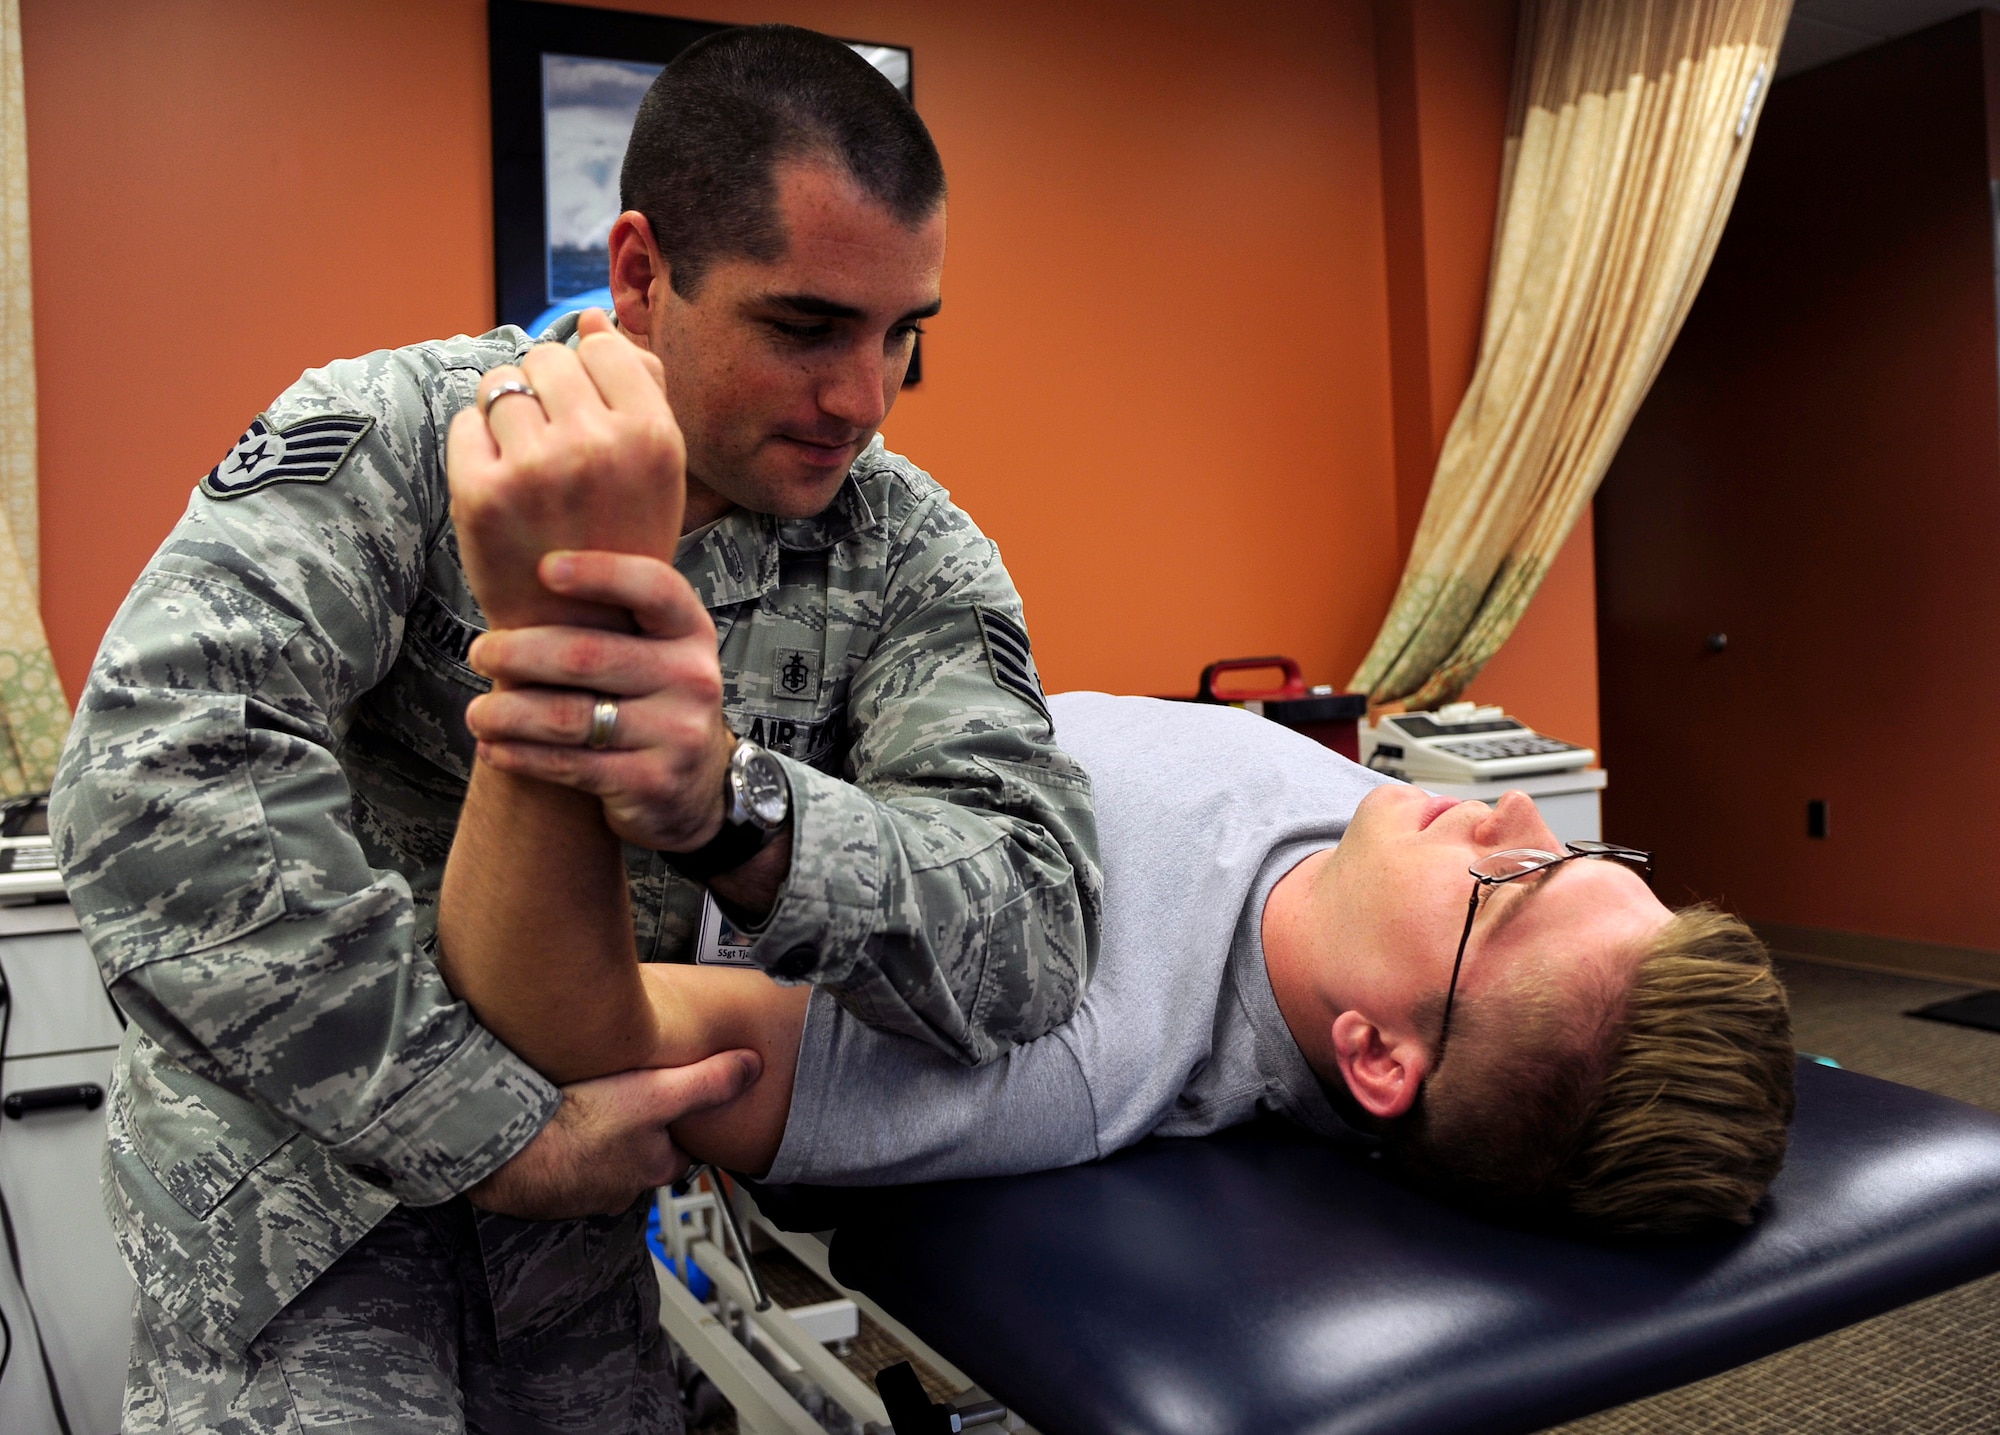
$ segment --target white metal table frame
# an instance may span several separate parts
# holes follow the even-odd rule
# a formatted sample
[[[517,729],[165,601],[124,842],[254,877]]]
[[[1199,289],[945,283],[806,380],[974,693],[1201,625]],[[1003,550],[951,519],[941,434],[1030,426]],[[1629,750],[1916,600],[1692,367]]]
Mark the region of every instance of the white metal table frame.
[[[662,1327],[734,1406],[742,1435],[822,1435],[845,1424],[852,1430],[890,1435],[891,1423],[879,1395],[783,1308],[772,1302],[760,1309],[746,1277],[725,1248],[726,1226],[717,1203],[725,1198],[710,1175],[707,1188],[678,1196],[663,1187],[657,1198],[663,1242],[682,1273],[690,1260],[715,1284],[715,1310],[697,1299],[677,1272],[654,1256]],[[748,1193],[737,1193],[753,1227],[785,1249],[959,1391],[954,1403],[965,1404],[986,1399],[974,1381],[864,1294],[846,1288],[832,1276],[823,1237],[780,1230],[757,1210]],[[1010,1413],[994,1429],[1033,1435],[1033,1430]],[[783,1354],[796,1373],[776,1359],[759,1358],[758,1344]]]

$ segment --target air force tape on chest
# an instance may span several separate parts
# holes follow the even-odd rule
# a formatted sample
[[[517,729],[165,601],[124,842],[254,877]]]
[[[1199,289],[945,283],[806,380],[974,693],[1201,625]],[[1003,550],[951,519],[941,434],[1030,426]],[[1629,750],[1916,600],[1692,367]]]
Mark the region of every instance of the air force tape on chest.
[[[748,953],[755,940],[737,931],[721,911],[712,893],[704,892],[701,924],[695,951],[695,964],[751,968],[759,967]]]
[[[329,479],[373,424],[370,417],[335,414],[304,415],[280,429],[261,414],[218,464],[201,481],[199,487],[209,497],[222,500],[234,499],[282,482],[321,483]]]

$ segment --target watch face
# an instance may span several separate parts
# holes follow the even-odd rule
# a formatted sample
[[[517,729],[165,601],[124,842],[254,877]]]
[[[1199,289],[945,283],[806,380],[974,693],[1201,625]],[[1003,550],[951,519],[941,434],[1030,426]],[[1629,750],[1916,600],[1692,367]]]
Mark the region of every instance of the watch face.
[[[757,748],[745,754],[739,769],[741,780],[739,791],[742,804],[753,822],[766,829],[775,828],[785,820],[789,811],[789,787],[781,765],[765,750]]]

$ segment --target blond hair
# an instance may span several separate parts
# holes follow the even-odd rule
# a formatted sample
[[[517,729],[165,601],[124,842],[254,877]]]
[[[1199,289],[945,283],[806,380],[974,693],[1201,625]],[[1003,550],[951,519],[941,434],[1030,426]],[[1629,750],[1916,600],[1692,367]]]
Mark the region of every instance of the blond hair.
[[[1795,1059],[1787,1000],[1763,942],[1738,918],[1706,905],[1678,911],[1644,955],[1626,1003],[1623,1032],[1597,1102],[1566,1167],[1567,1205],[1595,1226],[1614,1232],[1681,1232],[1717,1221],[1745,1225],[1783,1161],[1795,1102]]]
[[[1705,905],[1681,909],[1648,944],[1627,991],[1587,993],[1583,1004],[1553,1002],[1543,994],[1489,997],[1466,1026],[1474,1060],[1426,1089],[1415,1108],[1386,1131],[1389,1150],[1412,1176],[1520,1215],[1565,1217],[1611,1235],[1676,1235],[1720,1223],[1746,1224],[1782,1163],[1794,1101],[1794,1058],[1787,1001],[1764,945],[1740,919]]]

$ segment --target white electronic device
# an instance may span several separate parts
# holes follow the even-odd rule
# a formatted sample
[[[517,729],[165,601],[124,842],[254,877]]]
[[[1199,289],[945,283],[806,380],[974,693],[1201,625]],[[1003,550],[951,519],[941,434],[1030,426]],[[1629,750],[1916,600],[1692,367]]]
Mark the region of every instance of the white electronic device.
[[[1445,705],[1432,712],[1387,714],[1361,734],[1362,763],[1371,769],[1419,785],[1429,782],[1467,784],[1586,768],[1597,756],[1591,749],[1540,734],[1496,707],[1462,702]]]
[[[65,893],[57,865],[48,826],[46,793],[0,801],[0,905],[60,899]]]

